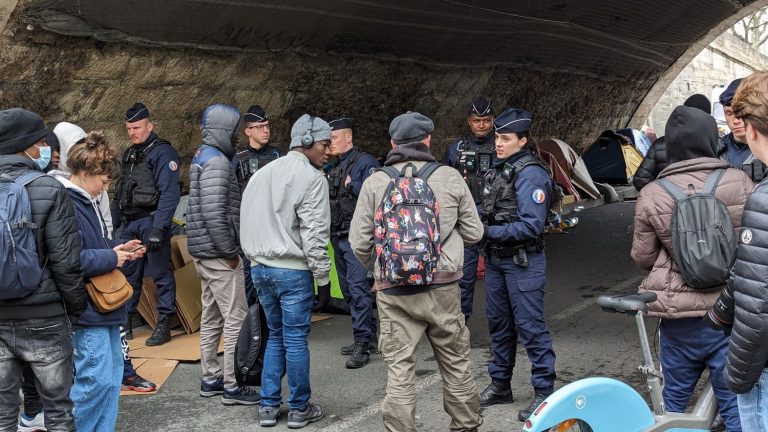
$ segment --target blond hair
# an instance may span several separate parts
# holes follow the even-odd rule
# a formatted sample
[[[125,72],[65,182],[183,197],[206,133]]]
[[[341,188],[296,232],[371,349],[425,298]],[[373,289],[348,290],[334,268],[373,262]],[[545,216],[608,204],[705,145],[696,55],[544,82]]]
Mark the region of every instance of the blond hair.
[[[120,176],[120,166],[116,156],[116,150],[109,145],[105,134],[101,131],[91,131],[82,142],[75,145],[68,151],[67,163],[73,174],[83,173],[96,176],[103,175],[107,175],[111,180]]]
[[[735,117],[742,119],[745,123],[750,125],[763,135],[768,135],[768,71],[760,71],[752,74],[742,80],[735,94],[732,105]]]

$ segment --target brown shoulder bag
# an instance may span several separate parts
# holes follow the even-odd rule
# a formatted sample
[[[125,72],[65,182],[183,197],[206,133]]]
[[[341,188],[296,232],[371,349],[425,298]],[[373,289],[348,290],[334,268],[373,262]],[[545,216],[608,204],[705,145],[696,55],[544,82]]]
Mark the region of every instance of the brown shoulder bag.
[[[110,312],[120,307],[130,299],[133,293],[133,289],[131,285],[120,270],[115,269],[110,272],[89,278],[85,285],[87,291],[92,301],[94,308],[99,312],[103,313]]]

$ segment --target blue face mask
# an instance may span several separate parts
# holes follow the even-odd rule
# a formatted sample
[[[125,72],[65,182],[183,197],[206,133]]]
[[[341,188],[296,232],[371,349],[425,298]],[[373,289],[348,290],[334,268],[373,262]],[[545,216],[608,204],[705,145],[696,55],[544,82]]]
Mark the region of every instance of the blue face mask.
[[[39,148],[40,158],[36,159],[31,157],[30,155],[25,152],[38,166],[43,171],[49,164],[51,160],[52,154],[51,148],[48,146],[40,147],[36,145]]]

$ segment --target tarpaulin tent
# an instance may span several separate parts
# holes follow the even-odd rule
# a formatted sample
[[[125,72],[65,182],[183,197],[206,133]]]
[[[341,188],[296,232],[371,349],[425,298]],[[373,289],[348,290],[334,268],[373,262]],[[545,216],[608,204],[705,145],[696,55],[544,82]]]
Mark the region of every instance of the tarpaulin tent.
[[[643,158],[640,152],[630,144],[628,138],[611,130],[606,130],[584,151],[582,158],[593,181],[614,184],[629,184],[631,178],[641,163]]]
[[[584,162],[572,148],[568,144],[561,140],[557,139],[546,139],[539,142],[539,146],[541,150],[552,154],[568,176],[572,184],[577,187],[583,197],[587,196],[593,199],[598,199],[601,195],[594,183]]]

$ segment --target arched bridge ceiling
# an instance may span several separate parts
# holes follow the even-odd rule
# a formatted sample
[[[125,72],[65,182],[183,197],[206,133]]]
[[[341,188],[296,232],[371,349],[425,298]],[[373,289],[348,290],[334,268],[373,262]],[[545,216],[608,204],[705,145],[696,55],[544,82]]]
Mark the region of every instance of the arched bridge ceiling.
[[[141,45],[280,52],[337,53],[416,61],[425,64],[450,67],[483,67],[498,65],[537,68],[592,75],[608,79],[626,79],[637,81],[658,77],[693,45],[723,21],[740,13],[753,0],[685,0],[663,1],[590,0],[488,1],[450,0],[407,1],[401,0],[300,0],[263,2],[259,1],[213,0],[31,0],[25,10],[26,19],[46,29],[68,35],[87,36],[106,41],[124,41]]]

